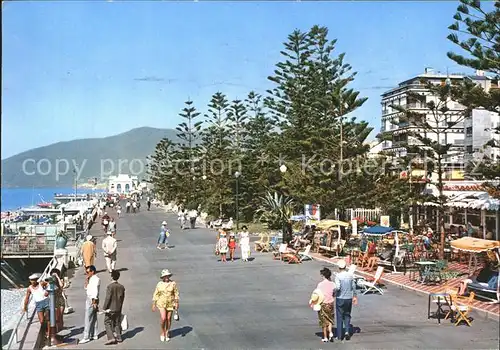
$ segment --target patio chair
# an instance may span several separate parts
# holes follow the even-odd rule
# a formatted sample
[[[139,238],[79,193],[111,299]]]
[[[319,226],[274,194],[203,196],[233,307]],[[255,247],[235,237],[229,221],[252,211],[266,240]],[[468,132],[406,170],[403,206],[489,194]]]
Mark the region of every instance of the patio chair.
[[[298,252],[299,258],[300,256],[300,261],[311,260],[313,260],[312,256],[310,255],[311,245],[307,245],[304,251],[302,251]]]
[[[461,321],[465,321],[470,328],[471,324],[471,321],[468,316],[468,315],[472,308],[471,305],[475,295],[472,291],[469,296],[464,298],[457,295],[452,297],[452,302],[451,309],[455,314],[456,319],[455,326],[458,326]]]
[[[287,250],[287,244],[285,243],[281,243],[283,244],[280,244],[277,252],[273,252],[273,259],[276,260],[282,260],[283,253],[284,254],[285,254]]]
[[[383,274],[384,270],[384,266],[379,266],[372,281],[370,281],[364,278],[359,278],[357,285],[363,288],[363,295],[368,293],[369,292],[377,292],[383,295],[383,290],[379,287],[380,283],[379,283]]]
[[[257,251],[261,251],[263,246],[269,242],[269,236],[265,233],[260,233],[259,236],[259,240],[255,241],[254,244],[254,250]]]

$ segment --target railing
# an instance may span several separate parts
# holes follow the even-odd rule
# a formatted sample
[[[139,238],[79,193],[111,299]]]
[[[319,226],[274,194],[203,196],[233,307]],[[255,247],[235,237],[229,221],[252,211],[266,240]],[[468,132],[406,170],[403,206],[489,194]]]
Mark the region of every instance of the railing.
[[[1,349],[7,350],[11,348],[13,344],[18,344],[23,341],[26,336],[30,324],[31,324],[36,312],[35,306],[33,309],[29,317],[29,309],[27,312],[23,312],[16,321],[11,334],[8,343]],[[54,256],[48,264],[43,272],[41,276],[38,280],[39,283],[43,281],[50,275],[50,271],[57,266],[58,261]],[[28,322],[25,330],[20,340],[19,335],[19,329],[23,320],[25,316]],[[31,307],[31,297],[28,304]]]
[[[55,237],[53,236],[48,239],[49,237],[42,236],[14,235],[3,235],[1,243],[1,250],[2,256],[15,255],[25,255],[28,257],[32,255],[53,255],[55,246]]]

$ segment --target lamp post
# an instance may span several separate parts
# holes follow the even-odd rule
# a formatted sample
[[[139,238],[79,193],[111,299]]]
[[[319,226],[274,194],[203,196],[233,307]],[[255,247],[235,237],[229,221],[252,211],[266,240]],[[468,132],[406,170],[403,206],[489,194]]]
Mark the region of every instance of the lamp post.
[[[49,338],[50,346],[58,345],[60,343],[57,338],[56,333],[56,317],[55,296],[55,292],[56,288],[55,284],[54,277],[51,276],[48,280],[48,286],[46,290],[49,294],[49,314],[50,312]]]
[[[241,174],[240,172],[236,171],[234,174],[234,175],[236,179],[236,220],[236,228],[238,232],[239,230],[239,178]]]
[[[77,200],[77,188],[78,182],[76,181],[78,181],[76,169],[73,169],[73,171],[75,178],[75,203]]]

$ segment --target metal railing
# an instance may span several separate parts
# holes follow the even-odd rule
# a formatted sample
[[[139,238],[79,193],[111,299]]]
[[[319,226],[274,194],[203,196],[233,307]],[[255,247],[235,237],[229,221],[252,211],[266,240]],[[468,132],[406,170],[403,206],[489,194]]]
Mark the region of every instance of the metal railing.
[[[1,242],[1,250],[2,256],[15,255],[26,255],[28,258],[32,255],[47,255],[49,256],[54,254],[55,244],[55,237],[50,237],[51,239],[42,235],[38,236],[18,235],[3,235]]]
[[[18,344],[24,340],[34,317],[36,312],[34,305],[33,304],[33,309],[29,313],[29,309],[21,314],[16,321],[11,334],[9,340],[6,345],[1,348],[7,350],[11,348],[13,344]],[[49,276],[52,269],[56,267],[58,262],[55,255],[49,262],[38,281],[39,283],[45,280]],[[22,337],[19,337],[19,329],[23,320],[26,315],[27,325]],[[30,296],[30,300],[28,302],[28,307],[32,305]]]

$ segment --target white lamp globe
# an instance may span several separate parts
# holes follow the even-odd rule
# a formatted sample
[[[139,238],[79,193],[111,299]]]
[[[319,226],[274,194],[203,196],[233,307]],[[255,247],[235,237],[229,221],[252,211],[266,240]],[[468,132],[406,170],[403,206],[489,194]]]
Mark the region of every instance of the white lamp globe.
[[[280,169],[280,172],[284,173],[288,170],[287,169],[286,165],[282,164],[284,165],[281,165],[279,169]]]

